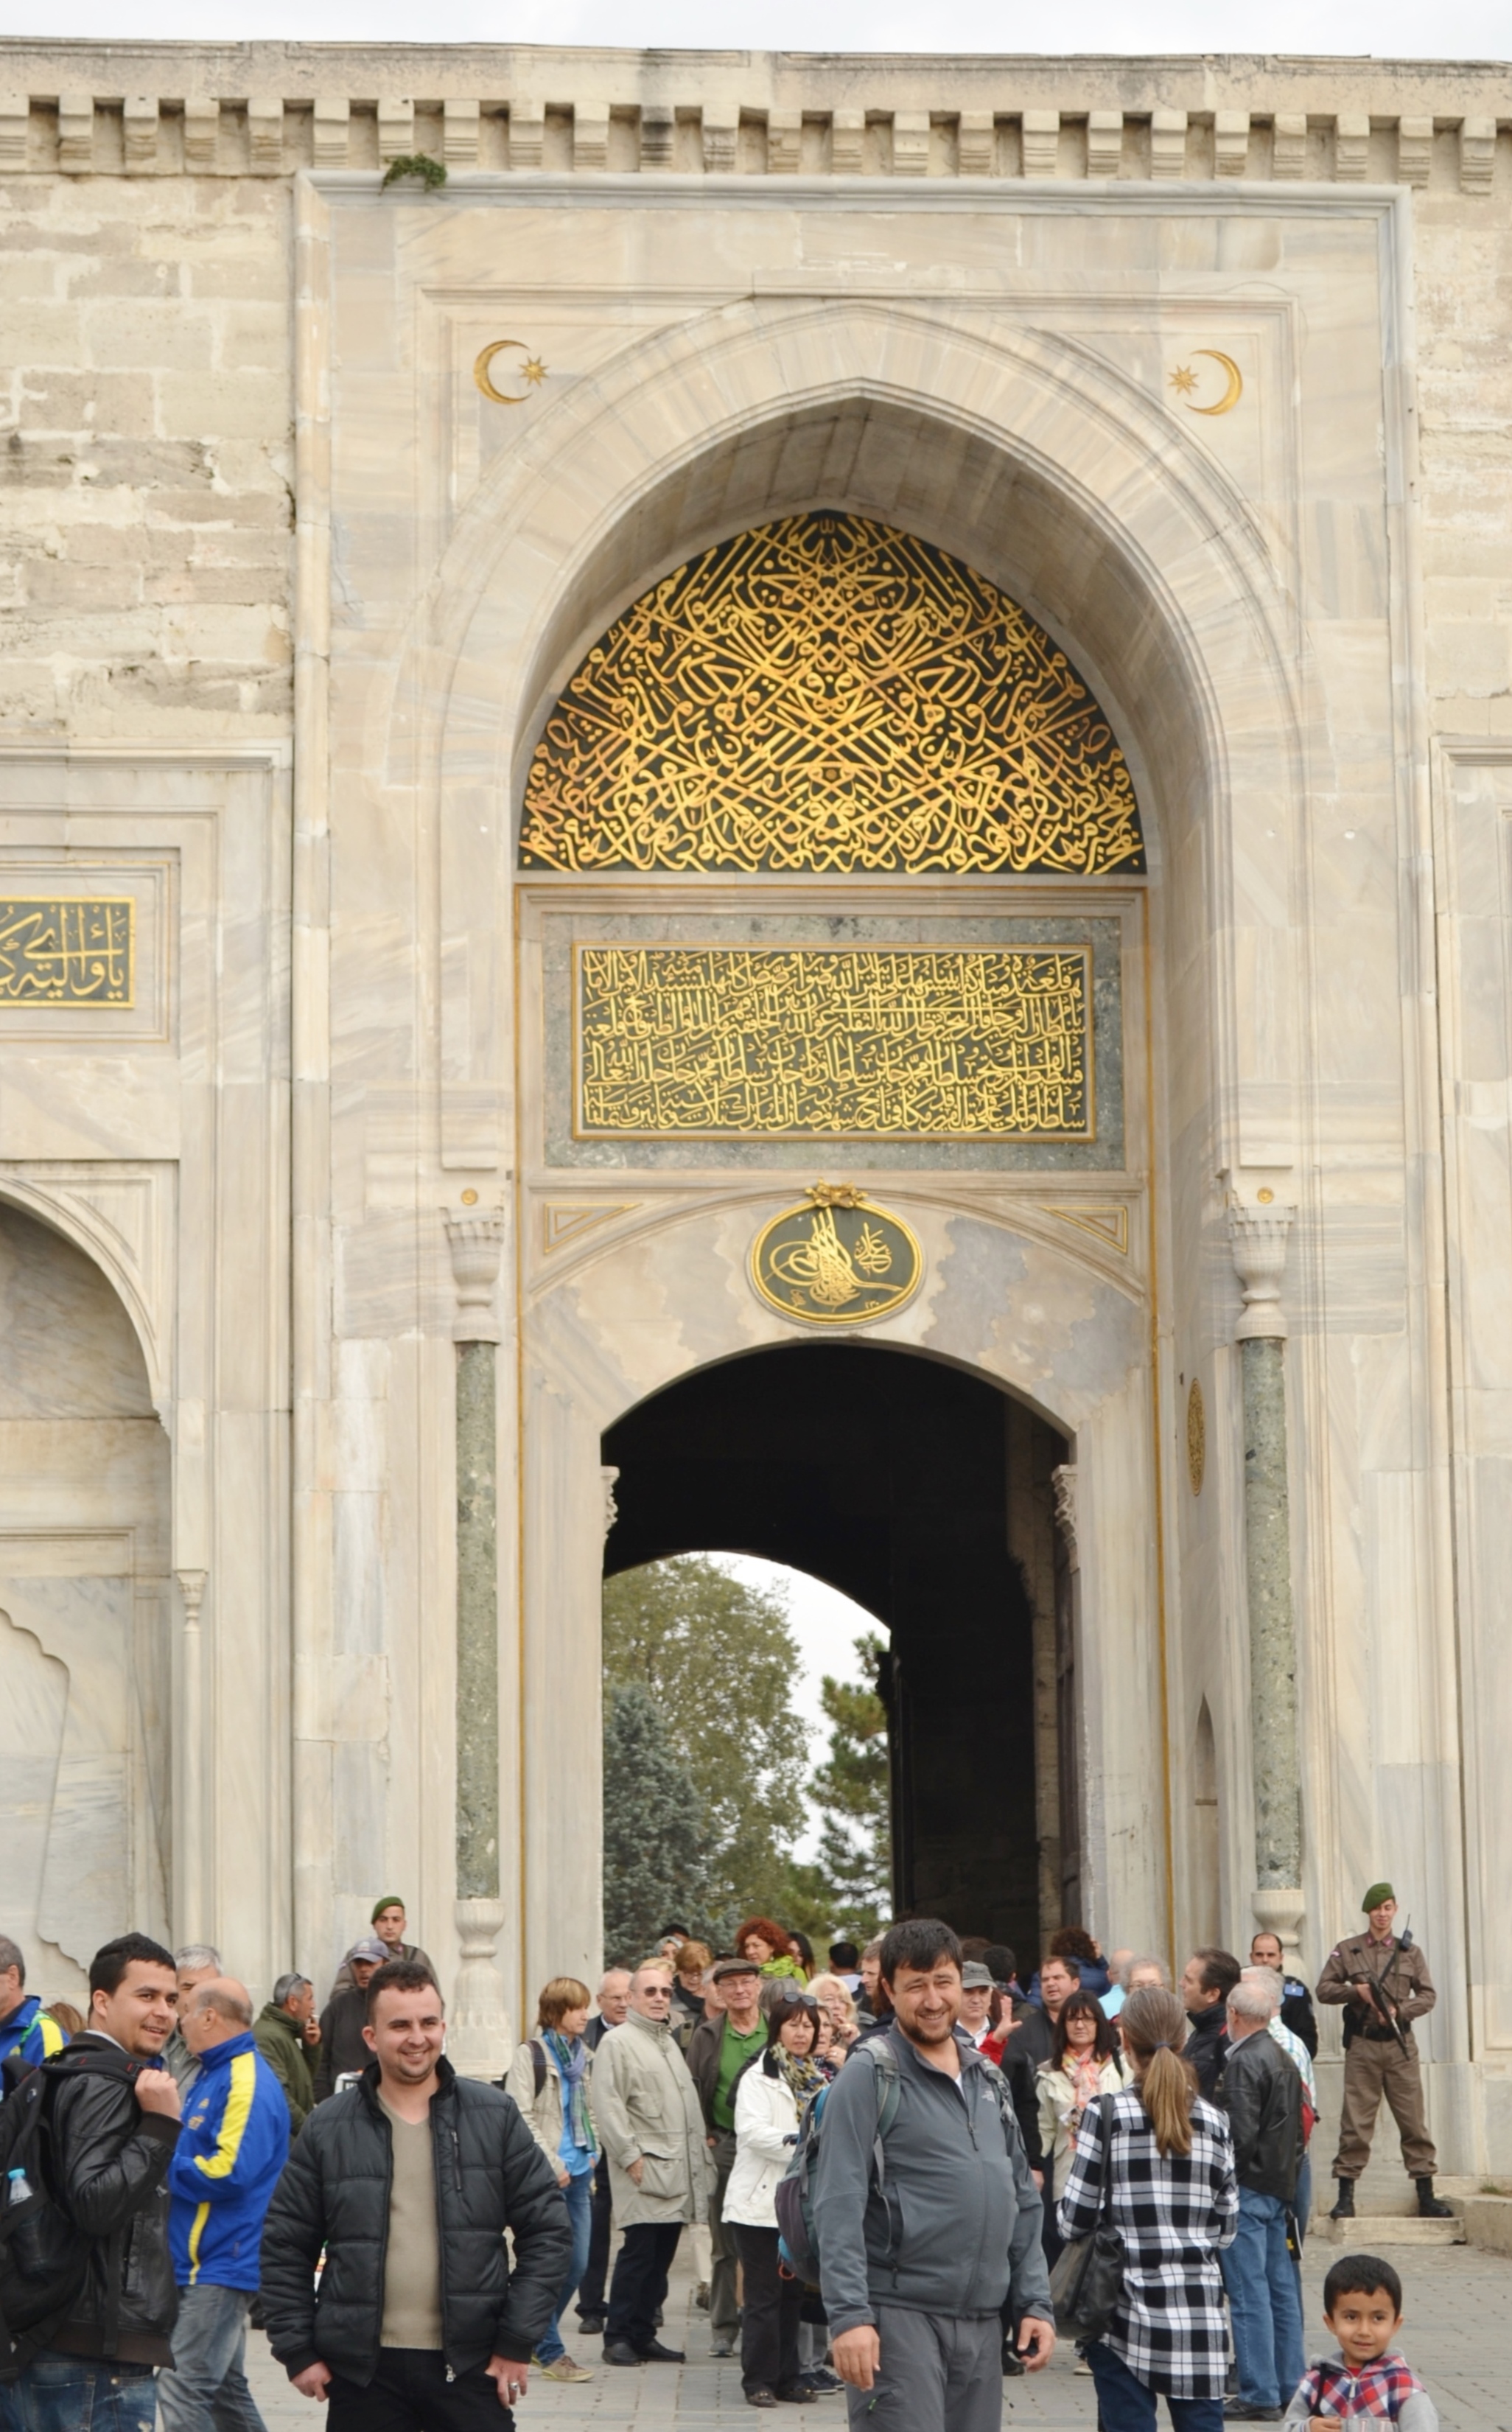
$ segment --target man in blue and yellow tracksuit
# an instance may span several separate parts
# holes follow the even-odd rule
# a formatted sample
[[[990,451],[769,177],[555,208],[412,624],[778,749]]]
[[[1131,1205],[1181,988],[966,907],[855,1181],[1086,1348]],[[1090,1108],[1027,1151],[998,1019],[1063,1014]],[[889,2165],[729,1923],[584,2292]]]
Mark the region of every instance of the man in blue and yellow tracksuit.
[[[289,2152],[289,2111],[279,2080],[254,2046],[251,1999],[236,1981],[219,1977],[196,1987],[178,2024],[200,2069],[185,2098],[181,2129],[169,2171],[171,2249],[181,2299],[173,2337],[174,2366],[158,2379],[160,2423],[164,2432],[265,2432],[244,2373],[249,2297],[258,2288],[262,2222]]]
[[[15,2052],[26,2064],[37,2065],[62,2050],[68,2040],[59,2023],[43,2011],[40,1997],[25,1995],[25,1958],[20,1947],[8,1936],[0,1935],[0,2066]],[[5,2086],[0,2081],[0,2100]]]

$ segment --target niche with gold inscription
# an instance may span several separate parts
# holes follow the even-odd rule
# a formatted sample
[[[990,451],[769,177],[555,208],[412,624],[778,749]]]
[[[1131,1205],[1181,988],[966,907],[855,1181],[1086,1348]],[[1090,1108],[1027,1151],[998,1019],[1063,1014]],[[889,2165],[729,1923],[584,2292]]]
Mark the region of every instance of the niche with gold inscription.
[[[1072,665],[1044,631],[983,576],[923,540],[859,516],[816,511],[754,529],[717,545],[662,580],[621,616],[590,652],[556,703],[529,768],[520,852],[523,868],[558,870],[1110,874],[1142,872],[1145,850],[1130,771],[1104,713]]]

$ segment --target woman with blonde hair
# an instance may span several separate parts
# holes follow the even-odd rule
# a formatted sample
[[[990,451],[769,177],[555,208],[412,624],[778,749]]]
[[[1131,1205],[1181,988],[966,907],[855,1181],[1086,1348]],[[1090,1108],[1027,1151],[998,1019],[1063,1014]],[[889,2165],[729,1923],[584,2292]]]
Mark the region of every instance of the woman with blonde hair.
[[[807,1989],[817,2001],[821,2024],[821,2056],[832,2069],[844,2061],[860,2034],[857,2006],[843,1980],[833,1973],[819,1973],[812,1979]],[[825,2024],[829,2028],[827,2036],[822,2031]]]
[[[546,2379],[580,2384],[594,2377],[564,2350],[560,2322],[587,2269],[592,2224],[592,2185],[598,2146],[587,2100],[593,2056],[584,2039],[591,2001],[589,1987],[575,1978],[563,1976],[549,1981],[537,2001],[539,2034],[519,2046],[504,2084],[554,2170],[566,2202],[573,2240],[567,2275],[560,2290],[549,2325],[538,2343],[533,2359]]]
[[[1122,2290],[1112,2322],[1102,2338],[1084,2343],[1105,2432],[1153,2432],[1157,2394],[1165,2393],[1177,2432],[1221,2432],[1228,2347],[1218,2255],[1234,2238],[1239,2204],[1227,2119],[1198,2093],[1195,2074],[1180,2053],[1188,2025],[1178,1997],[1153,1985],[1131,1993],[1120,2013],[1123,2045],[1135,2083],[1085,2113],[1056,2220],[1066,2241],[1091,2236],[1102,2215],[1122,2234],[1126,2259]]]
[[[672,2035],[684,2053],[694,2029],[705,2016],[706,1972],[713,1965],[713,1952],[705,1943],[690,1938],[677,1947],[669,1961],[674,1972],[671,2018]]]

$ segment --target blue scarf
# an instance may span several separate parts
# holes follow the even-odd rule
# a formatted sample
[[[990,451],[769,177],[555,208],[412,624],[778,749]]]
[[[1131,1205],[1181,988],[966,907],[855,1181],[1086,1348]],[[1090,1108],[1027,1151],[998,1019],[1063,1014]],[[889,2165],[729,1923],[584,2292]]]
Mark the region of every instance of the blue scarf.
[[[546,2029],[545,2041],[555,2058],[567,2094],[565,2115],[574,2146],[596,2157],[599,2149],[588,2111],[585,2088],[589,2054],[582,2037],[565,2038],[557,2029]]]

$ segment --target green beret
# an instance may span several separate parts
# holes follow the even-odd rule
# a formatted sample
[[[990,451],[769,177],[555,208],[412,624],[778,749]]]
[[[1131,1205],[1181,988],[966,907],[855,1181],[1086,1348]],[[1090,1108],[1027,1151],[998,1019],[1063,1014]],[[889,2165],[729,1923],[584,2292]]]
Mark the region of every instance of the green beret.
[[[1362,1911],[1367,1914],[1386,1902],[1396,1899],[1393,1889],[1389,1883],[1374,1883],[1365,1894],[1362,1902]]]
[[[405,1903],[399,1895],[385,1895],[376,1902],[371,1912],[370,1922],[375,1923],[383,1911],[391,1906],[404,1909]]]

